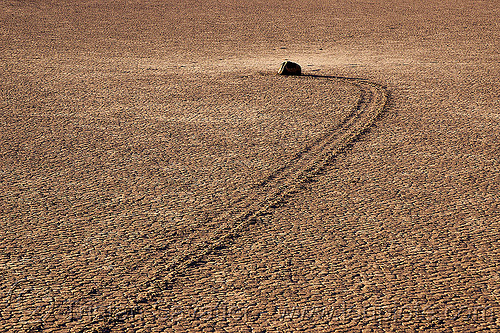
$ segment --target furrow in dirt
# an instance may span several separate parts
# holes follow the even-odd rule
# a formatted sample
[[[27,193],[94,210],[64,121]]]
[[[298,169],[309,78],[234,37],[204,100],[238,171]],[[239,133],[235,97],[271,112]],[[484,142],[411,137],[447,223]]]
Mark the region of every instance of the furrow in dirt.
[[[340,80],[350,84],[360,91],[360,97],[356,106],[337,128],[333,129],[313,146],[307,147],[299,154],[301,158],[293,158],[290,163],[275,171],[261,182],[251,196],[240,198],[236,201],[242,202],[218,217],[214,222],[220,225],[218,229],[194,247],[192,251],[174,258],[152,281],[161,288],[167,287],[174,281],[176,276],[182,275],[188,267],[201,262],[216,250],[227,246],[247,228],[252,224],[257,222],[258,218],[271,213],[273,209],[300,189],[301,185],[321,173],[322,169],[334,158],[361,134],[368,129],[383,111],[387,101],[388,94],[385,88],[377,84],[359,79],[336,77],[317,77],[321,79],[334,80]]]

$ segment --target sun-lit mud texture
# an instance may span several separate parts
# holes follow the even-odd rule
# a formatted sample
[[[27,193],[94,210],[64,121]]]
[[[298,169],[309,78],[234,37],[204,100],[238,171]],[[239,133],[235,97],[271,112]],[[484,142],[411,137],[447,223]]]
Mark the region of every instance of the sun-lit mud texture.
[[[356,107],[359,91],[345,83],[309,78],[290,80],[271,75],[236,75],[217,77],[159,75],[137,76],[116,74],[119,78],[109,79],[101,78],[99,84],[107,87],[107,96],[94,88],[94,80],[81,71],[82,85],[67,80],[63,89],[61,83],[31,82],[17,85],[23,75],[3,83],[5,100],[15,93],[28,96],[30,100],[4,104],[2,139],[7,143],[3,148],[2,188],[3,248],[9,273],[17,272],[12,279],[43,274],[36,283],[45,283],[64,298],[97,299],[92,305],[99,306],[115,297],[101,292],[113,287],[118,294],[140,288],[174,256],[189,250],[198,239],[219,226],[210,220],[229,209],[234,201],[250,195],[256,185],[284,165],[293,164],[297,154],[304,154],[327,134],[335,132],[340,123]],[[328,108],[318,107],[318,101],[330,103]],[[89,298],[86,289],[96,295]],[[124,81],[131,82],[121,89]],[[69,296],[63,289],[72,290]],[[81,282],[83,288],[74,288]]]
[[[496,331],[500,327],[499,252],[499,126],[500,94],[499,5],[493,1],[264,1],[46,1],[3,0],[0,6],[0,331],[40,331],[55,332],[266,331]],[[391,91],[383,116],[361,136],[340,153],[328,139],[340,135],[354,112],[366,109],[372,97],[367,81]],[[323,77],[282,78],[274,75],[283,60],[298,62],[305,73]],[[321,166],[305,177],[308,164]],[[346,80],[338,77],[360,78],[366,81]]]

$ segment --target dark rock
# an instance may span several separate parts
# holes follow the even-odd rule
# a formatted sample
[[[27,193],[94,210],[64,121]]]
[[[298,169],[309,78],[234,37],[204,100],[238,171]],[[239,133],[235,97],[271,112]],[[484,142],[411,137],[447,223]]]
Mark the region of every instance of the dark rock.
[[[301,67],[297,63],[289,62],[291,61],[286,61],[284,62],[283,62],[278,72],[279,75],[301,75]]]

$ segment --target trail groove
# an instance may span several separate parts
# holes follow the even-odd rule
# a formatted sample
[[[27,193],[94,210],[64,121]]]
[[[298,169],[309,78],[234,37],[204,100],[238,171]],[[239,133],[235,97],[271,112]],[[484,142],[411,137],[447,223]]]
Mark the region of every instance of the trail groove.
[[[383,112],[387,102],[388,94],[387,90],[381,85],[361,79],[329,76],[312,76],[324,80],[339,80],[351,85],[360,91],[360,96],[357,103],[350,114],[346,116],[339,126],[333,128],[323,137],[304,149],[293,157],[287,164],[271,173],[263,180],[257,184],[250,195],[237,199],[232,207],[213,221],[220,226],[197,245],[189,252],[176,257],[152,278],[151,283],[161,289],[167,288],[191,266],[201,262],[209,255],[219,249],[227,246],[247,228],[256,222],[258,218],[271,213],[275,207],[290,197],[304,184],[320,173],[324,167],[336,157],[352,142],[372,125],[379,115]]]

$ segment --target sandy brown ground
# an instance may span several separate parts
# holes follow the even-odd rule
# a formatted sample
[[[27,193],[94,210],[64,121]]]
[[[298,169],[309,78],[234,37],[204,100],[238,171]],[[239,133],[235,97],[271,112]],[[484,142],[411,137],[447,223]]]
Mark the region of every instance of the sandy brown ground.
[[[500,30],[498,21],[500,6],[493,1],[250,1],[238,0],[216,1],[27,1],[0,1],[0,245],[0,332],[39,331],[51,332],[268,331],[496,331],[500,328],[499,237]],[[305,180],[276,203],[261,209],[283,189],[299,184],[300,169],[326,151],[330,139],[341,135],[349,114],[369,107],[373,101],[363,84],[333,76],[365,79],[391,91],[384,113],[367,132]],[[290,78],[273,76],[284,58],[299,62],[308,77]],[[240,212],[259,212],[217,247],[212,243],[231,231]]]

